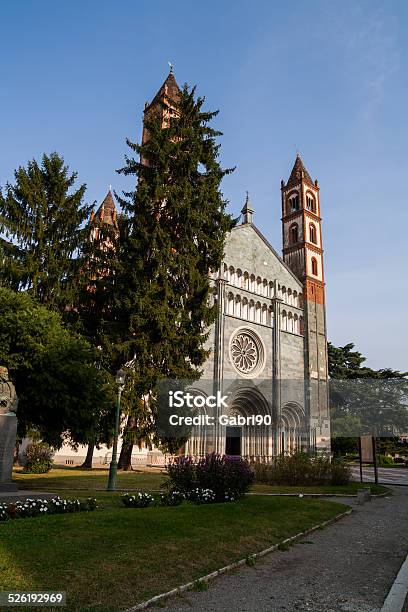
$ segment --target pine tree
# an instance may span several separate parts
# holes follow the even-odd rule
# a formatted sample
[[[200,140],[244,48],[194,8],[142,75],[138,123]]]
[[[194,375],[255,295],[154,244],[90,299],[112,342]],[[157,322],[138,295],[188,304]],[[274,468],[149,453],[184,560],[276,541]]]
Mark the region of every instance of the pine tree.
[[[71,173],[63,158],[56,153],[49,155],[44,154],[40,164],[35,160],[28,162],[27,167],[19,167],[15,172],[15,185],[7,183],[4,192],[0,192],[0,283],[17,291],[28,290],[40,303],[63,312],[74,303],[74,293],[80,270],[81,262],[77,256],[85,237],[83,222],[89,217],[92,207],[83,203],[86,185],[82,184],[78,188],[74,187],[77,177],[77,173]]]
[[[226,202],[220,190],[221,181],[232,169],[222,169],[219,162],[219,145],[216,140],[221,134],[209,125],[217,113],[203,111],[204,98],[195,99],[195,89],[190,91],[186,85],[178,99],[171,102],[172,112],[168,125],[164,129],[158,116],[153,116],[145,123],[150,138],[140,146],[127,141],[130,148],[143,162],[126,156],[126,165],[118,172],[137,177],[137,189],[119,199],[126,218],[120,244],[120,260],[116,288],[118,299],[115,322],[113,327],[118,359],[124,362],[134,359],[133,378],[134,391],[138,397],[150,396],[150,408],[155,411],[155,391],[158,380],[165,378],[191,380],[199,378],[200,369],[209,354],[204,347],[209,327],[215,319],[217,309],[209,304],[210,283],[209,273],[218,269],[221,263],[226,235],[233,228],[234,220],[225,212]]]

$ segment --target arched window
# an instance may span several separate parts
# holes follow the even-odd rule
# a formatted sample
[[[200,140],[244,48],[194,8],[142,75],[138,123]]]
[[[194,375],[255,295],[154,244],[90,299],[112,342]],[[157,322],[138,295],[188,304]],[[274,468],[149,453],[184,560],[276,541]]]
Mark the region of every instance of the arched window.
[[[317,244],[317,239],[316,228],[314,224],[310,222],[309,227],[309,238],[311,243]]]
[[[289,203],[288,209],[288,213],[290,213],[299,210],[299,195],[300,194],[296,193],[289,197],[288,203]]]
[[[259,323],[263,322],[261,320],[261,306],[260,302],[257,302],[255,308],[255,322]]]
[[[316,276],[318,275],[318,266],[316,258],[313,257],[311,260],[311,262],[312,274]]]
[[[249,307],[247,298],[244,298],[242,302],[242,316],[244,319],[248,319],[249,317]]]
[[[298,225],[295,223],[293,223],[290,227],[290,244],[294,244],[298,242]]]
[[[315,201],[313,196],[309,193],[306,196],[306,208],[311,211],[314,212],[316,212]]]

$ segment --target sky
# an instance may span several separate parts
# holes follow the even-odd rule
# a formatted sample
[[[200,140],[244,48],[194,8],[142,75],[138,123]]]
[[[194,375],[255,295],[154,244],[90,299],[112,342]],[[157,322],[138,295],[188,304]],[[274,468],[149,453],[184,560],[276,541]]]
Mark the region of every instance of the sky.
[[[238,216],[248,189],[255,212],[254,221],[277,250],[281,252],[280,181],[288,178],[298,150],[313,179],[319,178],[325,257],[328,339],[338,346],[352,341],[367,358],[368,366],[408,370],[407,280],[408,176],[407,114],[408,102],[408,4],[403,0],[314,0],[274,1],[208,0],[204,3],[184,1],[106,0],[2,0],[0,7],[0,186],[13,179],[13,170],[46,152],[58,151],[87,187],[87,202],[101,201],[111,184],[116,191],[129,188],[128,179],[116,173],[127,151],[125,139],[140,140],[143,103],[150,101],[168,74],[168,60],[174,63],[175,76],[179,84],[197,85],[197,93],[206,97],[206,108],[220,111],[213,125],[222,131],[221,158],[224,167],[237,166],[233,174],[225,178],[222,188],[232,213]]]

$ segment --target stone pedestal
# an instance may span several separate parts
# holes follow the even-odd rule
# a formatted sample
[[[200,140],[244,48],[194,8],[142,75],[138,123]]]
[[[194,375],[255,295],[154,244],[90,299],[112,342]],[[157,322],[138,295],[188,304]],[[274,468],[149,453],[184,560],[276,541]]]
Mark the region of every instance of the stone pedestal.
[[[17,485],[12,482],[13,452],[16,443],[17,421],[15,413],[10,412],[5,414],[0,414],[0,492],[5,491],[17,491]]]

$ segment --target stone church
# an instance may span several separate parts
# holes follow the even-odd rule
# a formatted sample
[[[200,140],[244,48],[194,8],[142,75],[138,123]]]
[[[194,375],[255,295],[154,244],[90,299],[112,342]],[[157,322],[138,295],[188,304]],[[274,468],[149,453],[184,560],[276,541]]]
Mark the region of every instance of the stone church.
[[[278,254],[255,223],[254,212],[248,193],[241,214],[241,222],[228,234],[222,265],[216,273],[211,274],[212,298],[218,305],[218,318],[211,328],[207,346],[211,351],[198,387],[204,389],[207,381],[211,388],[230,393],[229,415],[270,415],[262,426],[250,425],[240,426],[194,427],[184,452],[196,456],[213,451],[255,459],[298,450],[325,452],[330,450],[330,427],[328,405],[328,377],[324,266],[320,198],[318,181],[312,179],[298,154],[287,182],[281,180],[282,257]],[[172,111],[169,99],[175,99],[179,90],[172,70],[150,104],[146,103],[144,115],[159,111],[164,127]],[[116,208],[110,191],[96,213],[97,219],[115,224]],[[149,137],[143,128],[142,141]],[[161,463],[157,458],[150,463]]]

